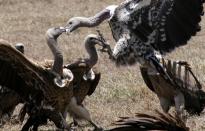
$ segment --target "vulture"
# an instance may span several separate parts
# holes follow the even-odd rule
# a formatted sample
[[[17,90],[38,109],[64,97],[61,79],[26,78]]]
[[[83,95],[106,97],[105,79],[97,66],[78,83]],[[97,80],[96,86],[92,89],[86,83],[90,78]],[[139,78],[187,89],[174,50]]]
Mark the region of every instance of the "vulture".
[[[92,95],[96,88],[98,84],[101,77],[101,76],[100,72],[96,69],[96,67],[93,68],[94,64],[95,66],[98,60],[98,55],[95,46],[97,44],[102,45],[102,42],[99,36],[93,34],[89,34],[85,39],[85,48],[88,54],[88,58],[81,58],[70,64],[65,65],[64,67],[67,68],[72,71],[72,72],[74,76],[73,84],[74,88],[73,92],[76,99],[77,104],[83,106],[82,102],[83,102],[86,96],[88,96]],[[78,125],[76,119],[81,119],[83,118],[79,116],[79,114],[74,113],[74,110],[79,110],[71,107],[69,108],[68,107],[68,112],[69,112],[72,117],[73,115],[74,121],[74,125]],[[87,118],[86,119],[97,129],[101,127],[97,127],[91,120],[90,116]]]
[[[180,85],[173,80],[172,76],[168,73],[166,71],[160,63],[160,61],[157,57],[157,52],[164,55],[172,51],[179,46],[186,45],[192,36],[195,36],[201,29],[200,25],[201,17],[204,13],[203,10],[203,6],[204,0],[126,0],[118,5],[111,5],[107,7],[98,13],[91,17],[76,17],[70,18],[66,24],[65,28],[67,33],[70,33],[81,27],[94,27],[100,25],[104,20],[108,20],[109,25],[112,32],[113,37],[116,42],[113,50],[107,50],[112,59],[116,64],[118,66],[123,65],[128,66],[133,64],[138,63],[142,66],[149,65],[160,74],[162,81],[169,83],[173,87],[180,88]],[[185,98],[179,94],[176,98],[175,96],[176,101],[184,101]],[[181,111],[181,104],[180,109]]]
[[[177,117],[175,117],[169,114],[165,114],[158,111],[154,111],[156,112],[151,114],[138,113],[134,116],[136,117],[121,117],[118,121],[113,124],[117,127],[115,127],[107,131],[148,131],[152,130],[157,131],[189,131],[189,129],[181,119]]]
[[[88,58],[82,59],[76,61],[71,64],[67,64],[63,66],[63,68],[69,70],[71,74],[72,78],[72,86],[69,87],[69,93],[67,92],[69,96],[70,97],[60,96],[66,98],[61,98],[61,100],[67,101],[67,105],[64,106],[64,110],[60,112],[62,117],[63,116],[65,120],[66,118],[66,113],[67,111],[73,115],[75,123],[77,123],[76,119],[80,118],[88,120],[95,128],[96,130],[102,128],[100,128],[93,122],[92,121],[89,113],[82,103],[86,96],[88,95],[88,96],[92,95],[96,88],[99,82],[101,76],[97,69],[92,67],[97,63],[98,59],[98,56],[96,51],[95,46],[98,42],[99,45],[101,41],[97,35],[88,35],[85,40],[85,48],[89,56]],[[33,115],[33,106],[26,98],[26,102],[24,106],[21,110],[19,117],[21,122],[23,122],[26,113],[28,113],[30,117],[26,124],[25,125],[22,130],[27,130],[32,126],[33,126],[33,130],[37,130],[39,125],[45,124],[47,121],[48,115],[52,115],[52,112],[45,110],[40,110],[39,113],[40,117],[31,119],[31,115],[38,116],[34,113]],[[10,90],[10,87],[5,89],[9,90],[7,91],[7,95],[8,93],[10,97],[5,97],[5,92],[3,96],[2,94],[2,99],[6,98],[11,101],[11,100],[15,99],[16,103],[12,105],[12,103],[11,102],[12,107],[14,107],[22,101],[19,101],[22,95],[18,95],[15,90],[13,92],[13,86]],[[51,38],[55,38],[56,43],[57,42],[55,36],[53,37],[49,34],[55,33],[56,28],[51,28],[46,32],[47,41],[51,49],[55,52],[56,44],[50,41]],[[41,66],[46,69],[50,70],[52,68],[52,64],[48,63],[43,63]],[[20,50],[23,54],[24,48],[22,44],[19,44],[15,46],[17,50],[14,51]],[[64,31],[62,27],[58,29],[60,29]],[[37,88],[35,84],[33,88]],[[18,75],[18,70],[15,70],[17,73]],[[65,88],[60,86],[61,89]],[[8,47],[11,48],[14,50],[12,47]],[[60,94],[55,94],[58,95],[62,95]],[[11,95],[12,95],[14,96],[12,98]],[[26,93],[28,92],[24,92],[22,93]],[[13,95],[13,93],[17,94]],[[51,105],[47,105],[45,106],[49,106]],[[62,102],[61,104],[63,104],[63,101]],[[24,79],[21,80],[24,81]],[[16,80],[13,81],[16,82]],[[55,117],[54,114],[53,117]],[[55,78],[54,81],[55,83]],[[45,94],[46,96],[46,91]],[[53,96],[48,96],[51,97]]]

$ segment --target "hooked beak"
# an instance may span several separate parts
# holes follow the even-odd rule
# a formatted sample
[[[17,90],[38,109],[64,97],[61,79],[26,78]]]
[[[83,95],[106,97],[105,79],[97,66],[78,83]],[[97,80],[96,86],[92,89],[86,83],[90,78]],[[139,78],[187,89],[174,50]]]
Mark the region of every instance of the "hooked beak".
[[[66,35],[67,33],[69,35],[72,31],[72,26],[67,26],[63,27],[65,28]]]

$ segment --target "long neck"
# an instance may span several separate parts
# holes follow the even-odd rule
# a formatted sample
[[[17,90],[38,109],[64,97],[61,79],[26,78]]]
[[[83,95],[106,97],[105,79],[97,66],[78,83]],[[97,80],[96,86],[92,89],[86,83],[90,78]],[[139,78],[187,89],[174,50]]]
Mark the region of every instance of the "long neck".
[[[95,45],[96,43],[88,41],[86,41],[85,46],[87,52],[89,56],[86,60],[86,62],[89,66],[91,68],[97,63],[98,59],[97,51],[96,50]]]
[[[98,13],[94,16],[88,18],[84,17],[75,17],[75,19],[78,19],[80,21],[79,26],[80,27],[93,27],[98,25],[104,21],[105,20],[109,18],[110,18],[110,11],[106,9],[104,10],[102,10],[102,11]]]
[[[58,49],[57,44],[57,40],[53,38],[47,38],[47,43],[49,47],[50,48],[52,53],[54,57],[54,63],[52,69],[53,71],[61,75],[62,74],[63,60],[63,56],[60,50]]]

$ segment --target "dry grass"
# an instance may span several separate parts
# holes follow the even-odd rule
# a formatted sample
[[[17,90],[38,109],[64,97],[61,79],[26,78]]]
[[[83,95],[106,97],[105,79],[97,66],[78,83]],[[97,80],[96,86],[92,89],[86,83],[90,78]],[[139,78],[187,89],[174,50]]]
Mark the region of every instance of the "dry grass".
[[[56,26],[63,26],[70,17],[77,16],[90,16],[94,14],[107,6],[107,5],[120,3],[123,0],[47,0],[0,0],[0,13],[1,11],[0,20],[0,37],[14,43],[21,42],[26,45],[26,55],[35,60],[51,59],[52,57],[50,52],[45,42],[44,34],[48,28]],[[115,121],[120,116],[132,115],[136,112],[148,112],[156,109],[160,109],[158,100],[155,95],[146,87],[140,75],[138,66],[120,68],[116,68],[114,64],[109,61],[106,55],[98,54],[100,55],[100,59],[97,65],[102,74],[102,78],[98,87],[94,95],[89,98],[84,102],[90,111],[94,120],[103,127],[108,127],[112,121]],[[205,46],[203,42],[205,34],[205,20],[202,20],[202,31],[190,41],[188,45],[176,50],[167,57],[175,59],[188,60],[202,83],[205,83],[205,79],[204,75],[205,71],[205,59],[204,52]],[[63,51],[65,60],[66,63],[80,57],[85,57],[86,55],[83,44],[82,44],[85,36],[91,33],[95,33],[95,28],[92,29],[82,28],[69,36],[64,35],[59,39],[60,47]],[[205,130],[205,124],[204,115],[193,117],[188,120],[188,125],[195,131]],[[114,44],[107,22],[98,27],[104,34],[107,39]],[[7,124],[1,130],[16,130],[20,129],[20,125]],[[48,126],[41,129],[53,129],[53,126]]]

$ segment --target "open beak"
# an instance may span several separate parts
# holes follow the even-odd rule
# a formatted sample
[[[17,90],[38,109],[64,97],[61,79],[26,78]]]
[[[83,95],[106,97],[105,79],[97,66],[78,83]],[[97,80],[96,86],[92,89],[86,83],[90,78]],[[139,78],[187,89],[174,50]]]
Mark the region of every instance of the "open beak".
[[[64,27],[66,31],[65,31],[67,35],[68,33],[68,36],[71,32],[71,27],[66,26]]]

